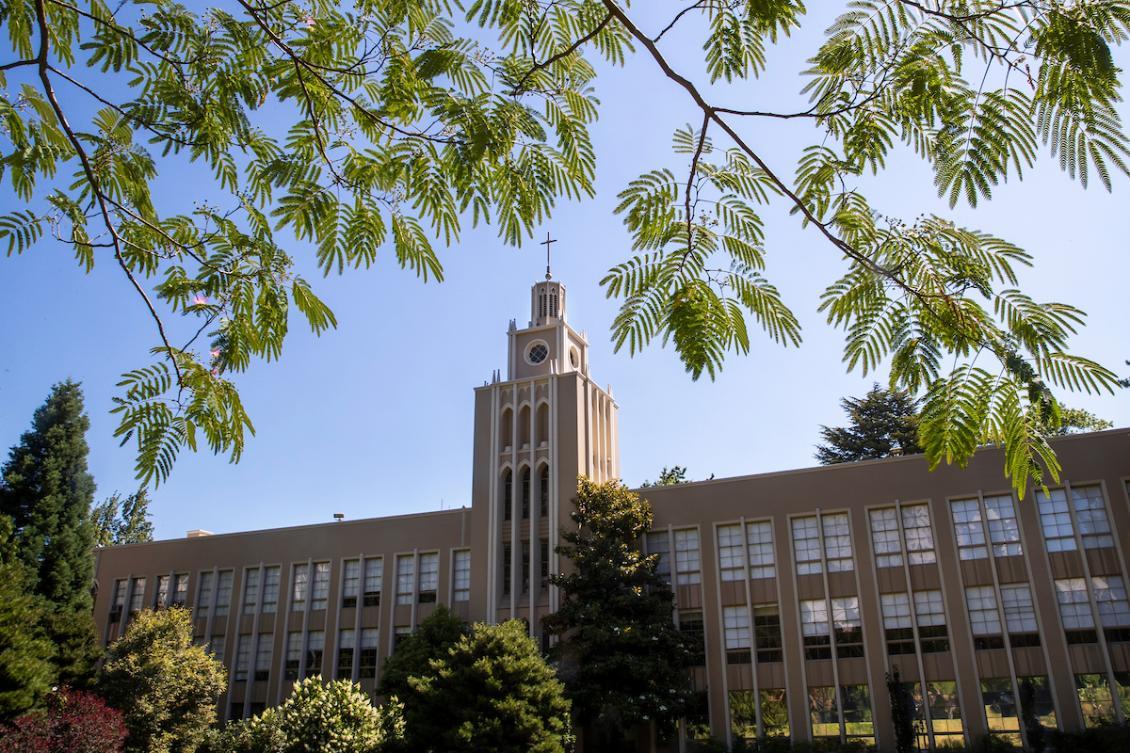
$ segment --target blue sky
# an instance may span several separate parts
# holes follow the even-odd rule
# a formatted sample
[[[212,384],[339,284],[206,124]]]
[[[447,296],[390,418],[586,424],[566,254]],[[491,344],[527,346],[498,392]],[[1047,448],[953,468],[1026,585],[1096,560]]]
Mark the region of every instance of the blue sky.
[[[351,518],[429,510],[470,503],[473,389],[505,364],[506,322],[528,319],[529,286],[544,273],[541,246],[503,247],[490,227],[466,231],[458,245],[442,252],[446,282],[423,284],[384,257],[373,269],[327,278],[309,275],[338,316],[340,327],[316,339],[296,321],[281,362],[257,365],[236,379],[258,431],[238,466],[206,453],[182,455],[170,481],[152,492],[158,537],[178,537],[191,527],[227,531],[330,520],[339,510]],[[748,357],[732,357],[716,381],[691,382],[672,350],[654,346],[642,355],[613,354],[608,332],[616,310],[597,284],[606,269],[628,257],[630,240],[613,210],[617,192],[635,175],[657,166],[680,167],[669,151],[670,132],[698,116],[679,91],[638,55],[622,69],[603,70],[596,86],[603,110],[593,132],[598,155],[597,195],[592,201],[562,204],[544,228],[555,236],[554,275],[568,285],[570,323],[589,334],[593,377],[613,387],[620,409],[622,473],[631,485],[655,476],[663,465],[685,464],[692,478],[735,475],[810,465],[820,425],[841,423],[840,397],[865,392],[873,378],[847,373],[841,361],[842,334],[828,328],[816,311],[820,293],[843,269],[834,251],[779,207],[766,213],[769,275],[803,323],[804,344],[789,350],[757,337]],[[120,373],[145,363],[155,337],[141,304],[110,262],[85,275],[65,248],[46,241],[24,256],[0,259],[0,446],[13,445],[54,382],[69,377],[83,382],[92,426],[88,438],[99,497],[135,488],[132,447],[118,448],[109,411]],[[907,153],[899,153],[883,174],[862,184],[874,207],[905,220],[933,211],[1017,242],[1035,256],[1036,267],[1022,272],[1022,286],[1037,298],[1066,301],[1087,310],[1089,325],[1074,341],[1076,351],[1127,373],[1130,344],[1126,298],[1130,179],[1116,178],[1113,195],[1094,184],[1084,191],[1045,157],[1024,180],[997,187],[992,203],[953,210],[937,199],[928,170]],[[733,106],[786,109],[802,104],[799,73],[831,17],[831,2],[811,11],[805,30],[771,53],[767,78],[715,91]],[[799,149],[817,139],[796,124],[758,123],[743,130],[776,170],[791,176]],[[1065,396],[1067,404],[1084,407],[1122,426],[1130,424],[1130,392],[1111,397]],[[167,170],[161,185],[165,201],[207,197],[208,184],[190,171]],[[683,70],[702,71],[701,52],[692,34],[664,37],[664,49]],[[295,245],[300,268],[310,271],[310,248]]]

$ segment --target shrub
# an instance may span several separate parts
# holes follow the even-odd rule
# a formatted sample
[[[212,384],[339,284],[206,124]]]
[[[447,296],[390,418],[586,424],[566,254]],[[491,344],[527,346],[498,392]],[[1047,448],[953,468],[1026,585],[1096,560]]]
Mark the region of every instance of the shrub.
[[[47,710],[28,713],[16,719],[11,727],[0,729],[0,753],[119,753],[127,733],[121,713],[110,707],[96,695],[80,691],[62,690],[47,697]]]
[[[296,684],[292,693],[281,706],[266,710],[252,719],[231,723],[207,745],[209,753],[377,753],[384,750],[388,742],[401,737],[404,730],[401,706],[393,702],[380,708],[373,706],[359,685],[343,680],[323,684],[319,677],[311,677]]]
[[[125,635],[110,646],[100,685],[108,701],[123,712],[129,734],[125,749],[134,753],[190,753],[196,750],[216,720],[216,702],[226,683],[223,665],[192,640],[192,624],[189,612],[181,607],[155,611],[143,611],[132,619]]]

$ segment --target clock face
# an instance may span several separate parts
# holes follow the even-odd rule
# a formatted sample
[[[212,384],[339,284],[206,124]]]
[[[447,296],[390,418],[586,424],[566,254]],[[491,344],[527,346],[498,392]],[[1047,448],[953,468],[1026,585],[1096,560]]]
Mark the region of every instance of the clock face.
[[[539,342],[535,342],[528,348],[526,356],[529,363],[534,364],[539,364],[545,360],[548,355],[548,347],[543,343]]]
[[[579,368],[579,357],[578,352],[576,348],[571,348],[569,356],[571,365],[574,369]]]

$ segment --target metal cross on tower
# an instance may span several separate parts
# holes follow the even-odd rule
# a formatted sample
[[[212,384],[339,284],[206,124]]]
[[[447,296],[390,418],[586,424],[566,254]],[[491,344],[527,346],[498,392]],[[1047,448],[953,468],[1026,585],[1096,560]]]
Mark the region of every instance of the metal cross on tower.
[[[558,240],[554,239],[551,239],[549,232],[547,231],[546,240],[538,244],[546,246],[547,263],[546,274],[546,280],[551,280],[550,257],[550,252],[551,246],[549,245]]]

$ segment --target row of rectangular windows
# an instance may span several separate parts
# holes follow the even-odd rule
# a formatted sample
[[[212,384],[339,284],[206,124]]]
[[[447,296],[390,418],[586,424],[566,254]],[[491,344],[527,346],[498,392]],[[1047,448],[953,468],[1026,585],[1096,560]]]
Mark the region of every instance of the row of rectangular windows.
[[[439,553],[396,555],[396,604],[411,604],[416,597],[420,603],[435,602],[438,585]],[[379,606],[383,579],[383,557],[344,560],[342,572],[342,606]],[[331,562],[313,562],[313,580],[311,584],[309,562],[292,565],[291,611],[304,611],[309,596],[311,610],[327,609]],[[273,613],[277,611],[280,585],[280,566],[262,567],[246,568],[243,586],[242,608],[244,613]],[[199,573],[196,599],[196,617],[207,616],[214,607],[216,616],[226,616],[231,605],[233,570],[207,571]],[[128,590],[129,612],[136,612],[145,607],[146,577],[116,580],[111,605],[111,621],[118,619],[124,609]],[[152,608],[186,604],[189,574],[159,575]],[[470,600],[470,550],[453,551],[452,568],[452,597],[455,602]]]
[[[1056,729],[1058,725],[1053,698],[1047,676],[1019,676],[1015,689],[1010,678],[991,678],[980,681],[980,700],[990,732],[1016,745],[1020,744],[1021,719],[1026,713],[1036,717],[1045,728]],[[809,731],[814,740],[836,738],[874,745],[874,723],[869,685],[809,686],[807,702]],[[933,741],[932,748],[964,744],[965,727],[955,681],[927,681],[924,696],[921,682],[901,683],[911,701],[911,712],[919,732]],[[756,693],[752,690],[730,690],[727,698],[731,733],[735,739],[753,740],[765,737],[790,737],[791,731],[786,692],[783,688],[763,688]],[[1074,676],[1077,700],[1087,728],[1116,720],[1115,706],[1120,705],[1124,716],[1130,717],[1130,673],[1115,673],[1116,691],[1112,692],[1107,676],[1098,674],[1079,674]]]
[[[1072,514],[1077,522],[1079,538],[1085,550],[1115,545],[1100,486],[1096,485],[1072,487],[1070,497],[1064,488],[1037,492],[1037,504],[1044,538],[1048,551],[1069,551],[1077,549]],[[1010,494],[953,500],[950,509],[959,556],[962,560],[987,558],[990,550],[996,557],[1021,555],[1022,546],[1014,499]],[[902,567],[904,556],[910,565],[935,563],[937,558],[929,507],[921,503],[868,511],[876,567]],[[802,575],[854,570],[854,556],[848,513],[839,512],[791,518],[790,527],[796,573]],[[716,527],[720,576],[723,581],[743,580],[747,577],[751,579],[776,577],[772,521],[746,522],[744,537],[741,524],[724,524]],[[698,529],[649,532],[646,543],[648,553],[659,555],[658,573],[670,579],[672,540],[675,551],[675,585],[691,585],[701,582],[700,553]]]

